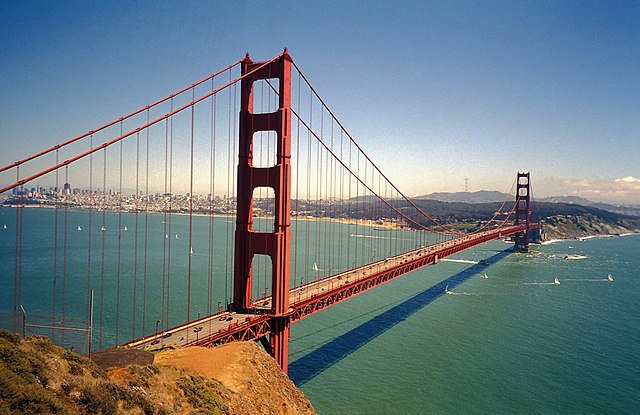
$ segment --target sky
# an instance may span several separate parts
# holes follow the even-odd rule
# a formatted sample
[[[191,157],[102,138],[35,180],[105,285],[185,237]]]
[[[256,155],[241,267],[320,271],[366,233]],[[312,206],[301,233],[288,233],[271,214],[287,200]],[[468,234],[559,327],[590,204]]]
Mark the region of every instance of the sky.
[[[636,1],[295,1],[130,1],[0,1],[0,165],[4,165],[92,129],[181,88],[250,53],[254,60],[267,60],[286,48],[334,113],[380,169],[408,196],[441,191],[464,191],[466,176],[469,190],[508,190],[517,171],[531,171],[534,196],[573,195],[604,202],[640,204],[640,2]]]

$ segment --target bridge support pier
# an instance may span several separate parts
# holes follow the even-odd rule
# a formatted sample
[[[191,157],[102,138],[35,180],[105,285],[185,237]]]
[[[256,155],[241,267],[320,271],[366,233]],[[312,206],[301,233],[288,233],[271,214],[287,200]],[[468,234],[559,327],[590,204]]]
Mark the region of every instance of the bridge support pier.
[[[515,221],[515,225],[526,225],[526,230],[515,234],[515,238],[514,252],[529,252],[529,237],[530,215],[530,172],[518,172],[516,186],[516,200]]]
[[[242,63],[241,99],[239,133],[239,152],[237,194],[237,210],[234,263],[233,309],[246,310],[252,308],[252,261],[255,255],[266,255],[270,257],[272,268],[272,295],[270,347],[271,353],[285,373],[287,373],[290,318],[289,301],[290,271],[290,226],[291,170],[290,166],[291,114],[290,104],[291,86],[291,59],[286,50],[281,56],[270,62],[254,62],[247,56]],[[259,187],[271,187],[274,192],[274,232],[255,232],[252,227],[253,191]],[[277,111],[266,113],[253,113],[254,82],[278,79],[279,105]],[[259,132],[276,132],[275,165],[270,167],[253,167],[253,136]],[[266,88],[276,87],[271,82]]]

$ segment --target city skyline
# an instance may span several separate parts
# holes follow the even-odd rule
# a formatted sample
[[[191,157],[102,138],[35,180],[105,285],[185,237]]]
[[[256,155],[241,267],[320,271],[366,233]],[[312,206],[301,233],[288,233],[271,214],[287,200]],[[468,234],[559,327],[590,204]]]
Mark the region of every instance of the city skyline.
[[[462,191],[469,176],[469,190],[507,190],[517,170],[531,171],[536,196],[575,195],[598,201],[640,204],[640,45],[640,6],[637,2],[489,3],[454,2],[445,4],[416,2],[360,4],[332,2],[306,5],[285,2],[267,6],[258,2],[214,5],[196,2],[183,6],[166,3],[104,4],[28,2],[2,4],[2,39],[7,57],[0,66],[0,89],[8,104],[0,114],[0,165],[7,164],[96,127],[168,94],[242,57],[247,50],[255,60],[268,59],[287,46],[293,57],[349,131],[375,163],[408,197],[440,191]]]

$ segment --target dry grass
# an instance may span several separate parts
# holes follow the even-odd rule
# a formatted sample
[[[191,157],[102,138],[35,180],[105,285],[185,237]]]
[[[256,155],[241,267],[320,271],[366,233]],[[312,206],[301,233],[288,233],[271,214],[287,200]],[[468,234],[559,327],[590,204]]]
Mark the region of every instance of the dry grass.
[[[134,365],[113,368],[108,373],[94,362],[55,346],[45,337],[30,337],[23,339],[0,330],[0,414],[146,414],[150,415],[195,414],[315,414],[308,400],[279,369],[274,361],[256,343],[238,343],[216,349],[187,348],[164,354],[158,358],[160,364]],[[127,361],[136,356],[128,356],[121,357]],[[109,358],[108,368],[115,360]]]

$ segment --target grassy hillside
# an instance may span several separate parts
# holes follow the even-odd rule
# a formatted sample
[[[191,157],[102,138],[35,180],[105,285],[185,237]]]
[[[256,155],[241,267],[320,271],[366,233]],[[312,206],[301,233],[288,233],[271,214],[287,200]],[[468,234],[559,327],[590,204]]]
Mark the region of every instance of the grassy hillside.
[[[315,414],[310,403],[263,350],[253,342],[235,344],[227,351],[228,359],[223,360],[233,362],[232,368],[220,363],[221,373],[243,371],[253,376],[242,376],[233,383],[225,385],[221,380],[172,365],[134,365],[105,371],[93,361],[53,345],[48,338],[35,336],[24,339],[0,330],[0,414],[218,414]],[[209,353],[203,359],[213,360],[217,349],[204,349],[201,353]]]

